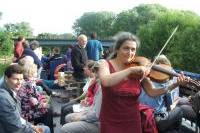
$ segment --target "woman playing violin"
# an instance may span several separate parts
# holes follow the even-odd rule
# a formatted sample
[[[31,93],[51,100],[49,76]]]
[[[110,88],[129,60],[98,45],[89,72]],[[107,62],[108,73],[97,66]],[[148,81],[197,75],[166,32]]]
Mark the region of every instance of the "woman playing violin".
[[[163,94],[167,92],[167,90],[171,90],[179,85],[185,83],[185,77],[182,75],[179,76],[177,82],[173,84],[165,89],[160,88],[155,90],[152,85],[151,80],[145,76],[149,74],[148,67],[142,66],[129,67],[127,68],[126,64],[135,58],[136,51],[139,46],[139,42],[137,37],[128,32],[123,32],[116,35],[116,39],[113,56],[109,60],[105,60],[101,61],[99,75],[101,80],[103,97],[100,116],[100,124],[101,122],[100,129],[101,133],[142,133],[141,122],[139,110],[138,105],[139,105],[138,101],[138,97],[141,91],[141,85],[147,94],[151,96],[157,96]],[[144,79],[141,81],[139,80]]]

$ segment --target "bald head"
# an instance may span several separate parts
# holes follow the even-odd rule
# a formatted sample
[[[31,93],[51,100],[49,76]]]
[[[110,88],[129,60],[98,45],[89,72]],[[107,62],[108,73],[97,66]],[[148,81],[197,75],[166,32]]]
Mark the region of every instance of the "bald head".
[[[82,46],[80,47],[85,48],[87,43],[87,36],[83,34],[82,34],[78,36],[78,42],[79,46]]]

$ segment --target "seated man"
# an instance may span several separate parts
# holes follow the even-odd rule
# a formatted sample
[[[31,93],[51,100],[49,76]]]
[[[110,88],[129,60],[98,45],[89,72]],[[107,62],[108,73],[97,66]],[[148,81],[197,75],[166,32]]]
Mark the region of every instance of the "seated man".
[[[5,71],[4,76],[1,80],[0,83],[0,102],[1,106],[0,111],[0,133],[36,133],[34,132],[41,133],[50,133],[50,131],[49,127],[43,126],[35,126],[30,123],[29,123],[20,116],[20,112],[21,108],[20,107],[20,103],[18,99],[16,94],[20,87],[23,80],[23,71],[21,67],[19,65],[15,64],[7,67]]]

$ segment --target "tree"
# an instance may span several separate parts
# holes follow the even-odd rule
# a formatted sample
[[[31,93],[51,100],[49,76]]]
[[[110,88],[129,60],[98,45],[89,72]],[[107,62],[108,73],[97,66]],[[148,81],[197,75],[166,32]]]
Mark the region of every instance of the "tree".
[[[128,11],[124,11],[118,14],[113,22],[113,34],[115,34],[120,31],[128,31],[134,33],[136,33],[137,26],[136,28],[137,23],[137,19],[138,13],[134,10],[126,10]]]
[[[168,9],[158,4],[142,4],[132,9],[138,13],[138,20],[137,18],[138,25],[141,25],[146,24],[152,21],[153,21],[159,16],[168,11]]]
[[[155,18],[162,14],[163,13],[167,11],[167,9],[166,8],[156,4],[148,5],[150,4],[143,4],[136,7],[135,7],[132,9],[124,11],[118,14],[117,14],[116,18],[113,23],[113,34],[115,34],[120,31],[128,31],[133,33],[136,34],[140,26],[148,23],[155,20]]]
[[[200,40],[199,35],[200,35],[200,31],[198,30],[200,26],[199,21],[200,21],[200,17],[195,14],[190,12],[184,11],[172,10],[174,11],[170,11],[166,12],[158,17],[153,21],[141,26],[138,32],[139,37],[141,38],[141,42],[142,44],[139,53],[148,57],[152,58],[157,55],[157,54],[160,50],[172,32],[174,28],[178,25],[179,27],[178,31],[175,34],[163,52],[163,54],[165,54],[168,56],[174,67],[179,68],[183,70],[196,72],[200,72],[200,68],[198,67],[200,64],[200,56],[198,53],[200,46],[198,44]]]
[[[76,20],[73,26],[73,28],[75,32],[76,36],[77,35],[81,33],[85,33],[84,34],[88,35],[92,32],[97,32],[98,35],[101,39],[106,38],[111,35],[112,25],[112,23],[115,17],[115,14],[111,12],[107,12],[103,11],[105,12],[88,12],[83,14],[80,18]]]
[[[29,38],[33,36],[33,32],[32,32],[33,30],[30,26],[30,24],[26,22],[23,22],[19,23],[14,23],[16,24],[11,23],[5,24],[4,27],[6,31],[12,33],[13,37],[23,36],[28,38],[29,36]]]
[[[12,55],[13,51],[13,45],[12,34],[8,33],[10,32],[0,31],[0,49],[1,53],[0,51],[0,56],[5,55],[3,56],[8,55]]]

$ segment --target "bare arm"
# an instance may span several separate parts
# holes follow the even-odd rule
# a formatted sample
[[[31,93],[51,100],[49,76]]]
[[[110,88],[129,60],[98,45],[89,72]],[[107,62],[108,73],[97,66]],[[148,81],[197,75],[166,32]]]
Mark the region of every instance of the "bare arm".
[[[172,90],[174,89],[180,85],[182,84],[186,84],[188,81],[186,77],[182,74],[180,75],[179,76],[176,83],[174,83],[165,88],[155,89],[153,87],[151,80],[148,78],[146,76],[142,82],[142,86],[147,94],[150,96],[155,97],[153,96],[157,96],[167,93],[167,92]]]
[[[145,77],[142,82],[142,86],[145,91],[148,95],[152,97],[161,95],[167,93],[167,90],[163,88],[158,89],[154,89],[151,81],[148,77]]]
[[[145,68],[143,67],[131,67],[114,73],[110,73],[109,67],[108,63],[104,60],[100,63],[99,75],[102,85],[102,86],[106,87],[110,87],[115,85],[122,81],[123,80],[127,78],[128,78],[129,75],[132,74],[136,76],[141,75],[138,77],[142,77],[143,76],[145,72]]]

